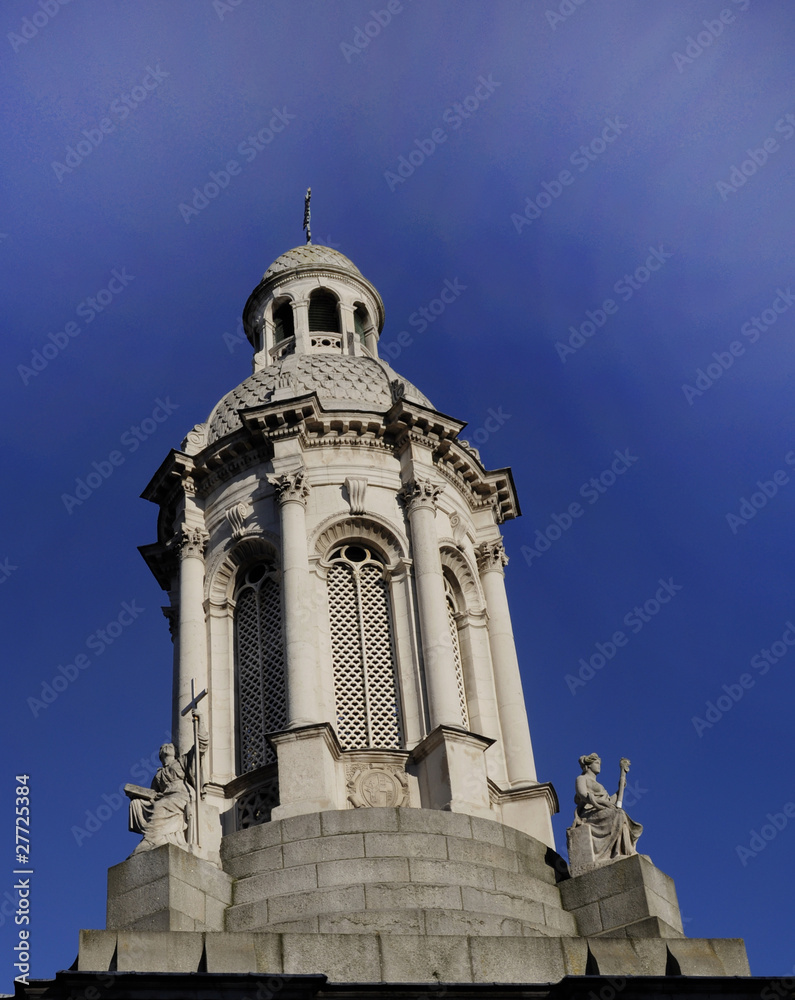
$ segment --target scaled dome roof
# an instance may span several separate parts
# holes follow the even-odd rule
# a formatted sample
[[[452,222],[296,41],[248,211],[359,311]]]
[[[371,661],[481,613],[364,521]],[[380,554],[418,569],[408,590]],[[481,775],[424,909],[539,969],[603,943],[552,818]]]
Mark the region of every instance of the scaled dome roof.
[[[207,422],[207,441],[210,445],[241,428],[242,424],[238,411],[270,402],[276,388],[289,378],[295,397],[314,391],[323,405],[332,408],[340,404],[347,409],[358,409],[370,412],[386,412],[393,404],[391,383],[396,380],[403,384],[404,397],[408,400],[433,409],[432,403],[414,386],[393,370],[385,361],[368,357],[343,355],[336,353],[291,354],[275,363],[256,372],[223,397],[211,412]]]
[[[291,249],[280,255],[268,268],[263,276],[263,281],[281,273],[303,266],[314,265],[331,265],[348,271],[358,276],[363,277],[356,265],[347,257],[332,248],[320,245],[308,244]]]

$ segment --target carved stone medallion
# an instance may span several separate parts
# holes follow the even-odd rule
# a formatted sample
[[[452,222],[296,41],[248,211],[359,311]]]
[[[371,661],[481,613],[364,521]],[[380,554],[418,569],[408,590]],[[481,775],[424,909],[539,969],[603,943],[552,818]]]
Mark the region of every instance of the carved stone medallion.
[[[347,766],[347,779],[348,799],[355,808],[368,807],[392,807],[408,805],[408,783],[404,772],[399,767],[376,763],[352,765]]]

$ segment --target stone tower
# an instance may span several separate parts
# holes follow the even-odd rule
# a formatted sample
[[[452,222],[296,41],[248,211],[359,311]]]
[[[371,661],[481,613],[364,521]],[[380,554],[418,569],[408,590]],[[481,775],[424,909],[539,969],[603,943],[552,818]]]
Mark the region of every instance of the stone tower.
[[[461,433],[465,424],[436,410],[428,399],[378,356],[384,311],[380,295],[349,259],[331,248],[307,244],[278,256],[250,296],[242,318],[254,352],[253,374],[225,396],[166,458],[143,495],[159,505],[158,540],[141,551],[170,600],[166,609],[174,640],[173,721],[176,749],[166,746],[158,793],[128,785],[132,823],[146,835],[132,857],[109,871],[107,931],[82,931],[78,972],[324,973],[333,982],[553,982],[568,974],[690,972],[701,975],[748,974],[742,941],[686,941],[672,881],[640,854],[573,878],[554,848],[551,821],[558,802],[552,786],[537,779],[505,588],[501,523],[520,514],[510,470],[488,471]]]
[[[172,602],[167,612],[176,624],[172,725],[182,747],[192,740],[190,714],[181,714],[194,692],[208,691],[202,707],[209,734],[200,856],[217,860],[222,833],[303,814],[379,805],[451,811],[507,823],[553,847],[550,816],[557,808],[553,789],[537,781],[504,583],[501,522],[520,513],[509,470],[486,471],[477,452],[458,436],[465,424],[436,411],[428,399],[377,356],[385,309],[378,293],[350,260],[334,249],[309,244],[286,252],[269,267],[244,308],[244,325],[254,350],[253,374],[225,397],[162,466],[143,495],[160,506],[159,541],[142,552]]]

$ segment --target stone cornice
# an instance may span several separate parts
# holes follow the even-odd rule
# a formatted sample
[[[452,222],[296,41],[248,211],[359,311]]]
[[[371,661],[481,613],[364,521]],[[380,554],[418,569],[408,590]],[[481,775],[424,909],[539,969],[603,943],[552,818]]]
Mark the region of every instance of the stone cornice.
[[[503,789],[489,778],[488,784],[491,800],[496,804],[502,804],[510,802],[525,801],[541,798],[546,801],[551,815],[559,812],[559,801],[554,786],[550,782],[538,783],[527,782],[507,789]]]
[[[170,590],[179,571],[179,561],[176,553],[172,547],[160,542],[139,546],[138,549],[161,588],[166,591]]]
[[[195,470],[195,456],[190,456],[173,448],[160,466],[142,493],[140,497],[161,505],[165,503],[178,485],[193,474]]]
[[[296,438],[301,450],[346,446],[372,448],[398,454],[413,443],[430,450],[437,472],[466,497],[472,511],[493,508],[496,523],[519,516],[520,510],[510,470],[487,471],[473,451],[456,439],[466,424],[424,406],[398,399],[386,413],[346,408],[324,407],[314,392],[293,398],[264,404],[240,411],[243,428],[191,456],[172,449],[141,496],[169,510],[166,522],[175,515],[179,498],[193,486],[198,497],[206,498],[222,484],[242,471],[272,460],[274,441]]]

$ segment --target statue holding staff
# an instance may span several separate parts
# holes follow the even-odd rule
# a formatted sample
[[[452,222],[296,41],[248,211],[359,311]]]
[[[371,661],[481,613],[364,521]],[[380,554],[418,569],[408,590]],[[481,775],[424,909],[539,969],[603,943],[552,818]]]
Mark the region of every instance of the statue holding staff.
[[[574,851],[574,844],[582,838],[581,828],[586,827],[590,834],[591,855],[587,859],[587,867],[593,867],[636,854],[636,843],[644,827],[632,820],[622,808],[623,794],[630,762],[627,758],[621,758],[619,786],[617,793],[611,796],[597,778],[601,768],[601,760],[596,752],[579,758],[582,773],[575,781],[575,803],[577,807],[573,823],[568,832],[569,853],[573,869],[579,868],[586,861],[586,857],[572,858],[573,853],[580,855],[580,850]]]

